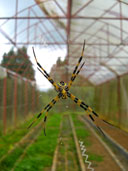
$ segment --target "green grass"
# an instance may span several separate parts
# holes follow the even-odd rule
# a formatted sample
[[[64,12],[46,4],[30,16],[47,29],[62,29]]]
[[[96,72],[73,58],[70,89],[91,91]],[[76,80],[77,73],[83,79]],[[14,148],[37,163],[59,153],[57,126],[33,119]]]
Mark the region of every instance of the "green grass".
[[[21,125],[14,130],[11,131],[4,136],[4,135],[1,136],[0,141],[0,158],[5,154],[11,149],[13,148],[14,144],[20,140],[28,131],[26,128],[26,123],[25,123]]]
[[[59,131],[59,127],[62,116],[58,114],[52,114],[48,119],[46,130],[46,135],[45,137],[42,130],[42,132],[38,138],[35,143],[34,143],[27,149],[26,154],[24,158],[18,165],[15,170],[17,171],[28,170],[26,169],[33,171],[37,170],[41,170],[46,167],[50,167],[52,164],[53,157],[55,149],[57,142]]]
[[[82,140],[86,146],[90,146],[91,144],[91,143],[88,138],[90,136],[90,132],[89,131],[85,129],[84,123],[82,122],[78,119],[77,118],[78,115],[74,113],[73,115],[72,113],[72,117],[74,124],[75,128],[78,139],[78,140]]]
[[[33,120],[36,117],[33,117],[24,123],[20,125],[14,130],[12,130],[5,135],[1,135],[0,140],[0,158],[4,155],[11,149],[13,148],[14,144],[18,142],[19,140],[20,142],[20,139],[26,135],[29,131],[27,128]],[[36,122],[36,123],[33,127],[38,124],[41,119],[40,120]],[[51,121],[51,125],[54,121],[55,119],[53,118],[51,118],[53,121]],[[56,119],[59,118],[59,114],[55,117],[57,117]],[[55,126],[59,126],[56,124],[60,124],[56,122],[55,123],[56,125]],[[50,124],[49,122],[48,124]],[[54,127],[54,123],[53,125]]]
[[[15,169],[15,171],[29,170],[33,171],[37,170],[39,171],[43,169],[48,168],[48,169],[51,167],[54,153],[57,143],[57,141],[60,129],[60,123],[62,119],[62,114],[58,113],[59,114],[51,113],[48,118],[47,120],[46,129],[46,136],[44,136],[43,130],[43,128],[41,133],[38,137],[36,141],[28,148],[23,159],[18,163]],[[13,148],[14,144],[20,140],[29,130],[26,129],[29,124],[32,120],[30,120],[30,121],[18,127],[20,128],[15,130],[9,133],[5,136],[2,136],[0,140],[0,157],[4,154],[6,154],[8,150]],[[87,129],[86,131],[84,124],[78,119],[77,118],[77,114],[71,113],[72,116],[76,131],[78,139],[83,141],[85,146],[90,148],[92,143],[91,143],[89,139],[90,133]],[[13,167],[18,158],[20,157],[24,150],[25,145],[21,145],[23,146],[18,147],[10,154],[6,157],[6,159],[1,162],[0,166],[0,170],[5,171],[10,171]],[[97,162],[101,162],[103,159],[103,157],[93,153],[89,151],[89,160],[92,160]],[[73,151],[75,150],[74,142],[73,141],[69,141],[69,147],[71,148],[67,149]],[[63,156],[64,152],[64,149],[60,147],[60,152]],[[63,131],[66,131],[66,126],[64,123],[64,127]],[[66,136],[71,136],[69,135],[63,134]]]
[[[5,160],[3,160],[0,164],[0,170],[5,171],[9,171],[13,166],[13,165],[17,159],[22,153],[22,152],[24,149],[19,147],[15,149],[14,152],[8,155]]]
[[[80,114],[74,113],[69,114],[71,115],[74,123],[75,127],[80,127],[78,126],[83,127],[84,127],[84,123],[82,122],[78,119],[77,120],[77,116]]]
[[[88,157],[89,155],[88,160],[91,161],[102,162],[103,161],[103,157],[99,155],[88,152]]]
[[[57,143],[57,137],[58,139],[60,120],[61,122],[62,116],[59,114],[50,114],[52,115],[48,117],[46,128],[46,136],[44,136],[43,130],[40,135],[41,136],[38,136],[37,140],[28,148],[22,161],[19,163],[18,164],[15,170],[20,171],[25,170],[29,170],[33,171],[38,170],[42,170],[43,168],[51,166],[55,148]],[[0,166],[0,170],[5,171],[10,171],[13,166],[24,150],[24,145],[21,146],[16,148],[11,154],[6,157],[6,159],[1,162]],[[7,146],[7,143],[9,146],[10,142],[9,144],[10,141],[12,145],[15,141],[17,141],[22,137],[18,138],[17,139],[17,135],[24,135],[23,130],[23,128],[21,132],[21,130],[16,130],[18,131],[14,132],[15,136],[11,137],[11,134],[7,135],[9,136],[4,137],[3,145]],[[6,149],[5,152],[7,151]]]

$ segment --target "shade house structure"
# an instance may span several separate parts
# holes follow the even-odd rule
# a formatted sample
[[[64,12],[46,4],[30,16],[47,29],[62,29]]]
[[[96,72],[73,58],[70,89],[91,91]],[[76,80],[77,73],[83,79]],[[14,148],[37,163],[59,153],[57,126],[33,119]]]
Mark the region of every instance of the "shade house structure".
[[[5,0],[7,1],[1,0],[0,5],[0,45],[1,49],[0,56],[0,95],[0,124],[1,135],[6,135],[9,129],[17,128],[18,123],[24,122],[29,118],[30,114],[37,113],[43,109],[41,108],[48,104],[48,99],[52,99],[56,95],[52,86],[42,74],[38,71],[33,52],[32,47],[34,47],[36,56],[40,63],[57,83],[63,80],[67,83],[70,81],[72,73],[81,55],[84,42],[85,40],[85,45],[84,54],[82,59],[85,63],[76,79],[73,83],[71,90],[76,96],[84,101],[96,111],[103,119],[124,133],[121,134],[128,134],[128,0],[57,0]],[[63,103],[57,104],[54,108],[55,112],[60,112],[67,110],[76,111],[80,112],[81,109],[77,108],[73,102],[68,101]],[[28,64],[19,60],[18,55],[22,58],[30,60]],[[8,62],[3,63],[4,56],[9,56]],[[111,135],[111,131],[106,132]]]

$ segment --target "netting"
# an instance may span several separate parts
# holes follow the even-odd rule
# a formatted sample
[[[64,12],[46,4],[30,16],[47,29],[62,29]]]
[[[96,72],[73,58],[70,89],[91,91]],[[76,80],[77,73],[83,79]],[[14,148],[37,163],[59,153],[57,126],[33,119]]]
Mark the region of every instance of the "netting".
[[[40,104],[41,104],[39,98],[39,91],[36,87],[35,83],[31,82],[31,81],[18,76],[19,75],[12,75],[12,73],[8,72],[7,73],[7,77],[1,78],[0,81],[0,95],[1,93],[0,100],[0,132],[6,132],[6,131],[11,128],[15,128],[20,123],[26,120],[33,112],[33,114],[38,110],[39,112]]]
[[[121,77],[117,76],[117,78],[107,82],[99,86],[81,86],[81,87],[73,85],[70,92],[78,98],[82,100],[88,105],[91,107],[100,115],[107,121],[120,128],[126,131],[128,131],[128,102],[127,104],[128,98],[128,75],[125,75]],[[52,109],[53,110],[61,112],[72,111],[84,112],[82,108],[81,108],[75,103],[70,99],[65,99],[67,100],[61,100],[54,106],[57,106]],[[55,97],[57,93],[53,90],[52,90],[48,92],[49,101],[54,97]]]
[[[95,105],[94,103],[95,108],[105,119],[121,128],[125,130],[128,130],[128,102],[127,104],[128,98],[128,75],[124,75],[124,76],[111,81],[99,86],[95,88]]]

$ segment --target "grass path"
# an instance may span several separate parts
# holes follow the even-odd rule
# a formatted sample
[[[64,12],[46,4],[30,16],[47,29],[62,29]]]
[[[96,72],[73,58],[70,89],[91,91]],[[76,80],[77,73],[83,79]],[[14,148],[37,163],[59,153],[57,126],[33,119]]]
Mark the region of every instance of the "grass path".
[[[3,171],[36,171],[34,170],[41,171],[47,171],[51,170],[53,159],[54,154],[57,144],[59,143],[59,153],[57,165],[56,170],[58,171],[63,169],[68,170],[68,166],[70,166],[70,170],[74,170],[74,167],[78,171],[80,171],[80,167],[79,164],[75,145],[69,121],[65,115],[61,114],[57,114],[51,113],[48,118],[46,128],[46,136],[44,136],[43,131],[42,125],[35,127],[28,131],[26,128],[29,124],[29,123],[21,125],[17,130],[3,137],[0,141],[1,144],[0,149],[0,158],[5,155],[5,157],[0,164],[0,170]],[[90,135],[90,131],[86,130],[84,124],[77,119],[77,114],[73,113],[69,113],[73,120],[78,140],[83,140],[86,147],[91,147],[92,143],[89,139]],[[99,162],[103,160],[102,156],[89,152],[89,160]],[[16,143],[20,143],[15,148],[14,147]],[[60,123],[62,123],[62,127],[60,130]],[[7,155],[8,150],[11,152]],[[58,141],[59,138],[59,142]]]
[[[53,156],[57,141],[57,139],[59,131],[59,126],[61,119],[62,118],[60,114],[51,114],[49,118],[48,119],[46,130],[47,137],[46,135],[45,137],[42,130],[42,127],[37,128],[37,131],[36,128],[32,135],[31,136],[27,136],[29,137],[21,144],[17,147],[6,157],[0,163],[0,170],[3,171],[10,171],[11,169],[17,171],[29,170],[33,171],[38,170],[36,171],[46,168],[50,167],[52,164],[52,160]],[[40,131],[42,131],[41,134],[37,135]],[[8,136],[7,135],[6,139],[8,139],[8,144],[9,142]],[[35,136],[38,139],[33,140]],[[20,129],[19,132],[22,132]],[[21,136],[19,139],[20,140]]]

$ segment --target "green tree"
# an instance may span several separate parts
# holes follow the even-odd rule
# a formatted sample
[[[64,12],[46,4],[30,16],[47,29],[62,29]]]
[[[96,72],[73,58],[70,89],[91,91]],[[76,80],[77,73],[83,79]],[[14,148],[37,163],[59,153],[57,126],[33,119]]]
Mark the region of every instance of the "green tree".
[[[21,47],[23,48],[20,48],[16,51],[14,51],[13,47],[8,53],[4,53],[3,58],[1,64],[2,66],[7,68],[23,76],[24,77],[29,78],[27,79],[35,80],[34,75],[34,70],[32,66],[32,61],[31,63],[30,58],[27,54],[27,51],[26,47]]]
[[[63,62],[61,59],[61,57],[58,57],[57,61],[56,62],[57,67],[60,67],[66,65],[66,58]]]

